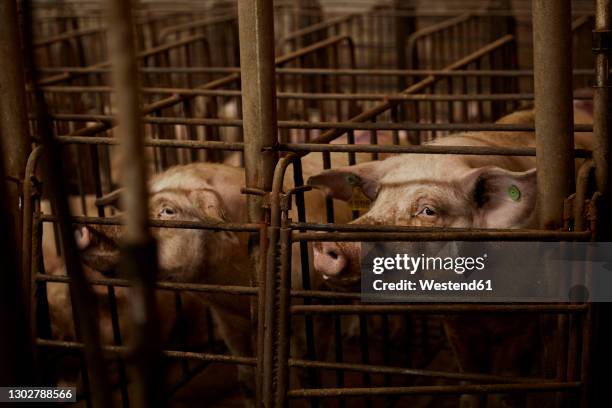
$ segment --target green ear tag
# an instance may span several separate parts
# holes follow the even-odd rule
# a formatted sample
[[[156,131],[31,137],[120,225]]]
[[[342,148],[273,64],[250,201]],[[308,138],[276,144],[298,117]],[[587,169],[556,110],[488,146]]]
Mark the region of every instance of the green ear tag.
[[[518,187],[514,185],[510,185],[508,189],[508,196],[514,201],[519,201],[521,196],[521,193]]]

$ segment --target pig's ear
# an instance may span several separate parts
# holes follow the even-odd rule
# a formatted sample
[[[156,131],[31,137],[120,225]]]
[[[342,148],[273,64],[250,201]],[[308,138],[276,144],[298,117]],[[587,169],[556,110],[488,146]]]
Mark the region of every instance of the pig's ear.
[[[530,223],[535,215],[536,199],[536,168],[523,172],[514,172],[493,166],[487,166],[469,171],[461,183],[469,189],[468,194],[470,194],[475,203],[476,209],[476,223],[479,227],[494,228],[507,228],[524,226]]]
[[[352,189],[354,185],[360,185],[364,192],[373,201],[377,196],[380,179],[388,172],[391,166],[388,160],[361,163],[356,165],[325,171],[308,179],[307,184],[321,190],[331,197],[346,201],[350,199],[352,194]]]

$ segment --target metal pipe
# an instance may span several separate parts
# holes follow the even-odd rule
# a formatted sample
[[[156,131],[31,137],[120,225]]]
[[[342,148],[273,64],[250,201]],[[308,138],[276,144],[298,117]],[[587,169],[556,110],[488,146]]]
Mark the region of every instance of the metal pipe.
[[[546,0],[533,0],[534,81],[535,95],[535,110],[537,182],[537,202],[540,227],[547,229],[555,229],[562,226],[564,199],[574,191],[574,162],[573,151],[574,147],[572,101],[571,46],[571,8],[571,0],[561,0],[554,2]]]
[[[515,392],[519,393],[530,392],[544,392],[562,390],[570,391],[578,389],[582,386],[582,382],[551,382],[553,381],[536,384],[481,384],[452,386],[425,386],[403,387],[382,387],[360,388],[335,388],[313,389],[295,389],[288,392],[289,398],[324,398],[344,396],[391,395],[425,395],[429,394],[444,395],[475,394],[508,393]]]
[[[159,350],[159,329],[155,309],[155,298],[153,289],[157,268],[157,259],[155,243],[149,232],[148,225],[149,211],[144,147],[142,141],[142,125],[140,121],[139,84],[132,18],[132,1],[110,0],[106,2],[106,23],[108,28],[110,53],[117,96],[116,100],[119,124],[118,137],[121,142],[123,185],[127,188],[122,197],[127,222],[124,231],[124,239],[120,263],[120,271],[133,278],[136,283],[130,292],[132,323],[135,329],[130,361],[131,379],[133,383],[133,400],[136,407],[163,406],[161,375],[162,365]]]
[[[241,69],[242,108],[244,145],[244,158],[246,187],[267,191],[271,191],[274,170],[278,156],[277,152],[263,149],[274,147],[277,141],[275,77],[274,36],[273,0],[238,0],[239,37]],[[247,195],[247,213],[249,222],[258,223],[265,221],[267,217],[263,204],[263,197],[258,195]],[[259,282],[259,277],[264,275],[262,270],[264,264],[257,261],[259,252],[268,248],[259,248],[259,238],[254,233],[249,240],[249,250],[255,266],[252,277],[253,284],[264,285],[266,280]],[[265,407],[269,407],[271,403],[271,383],[265,377],[256,384],[255,397],[258,402],[263,401]],[[259,302],[258,311],[252,310],[252,321],[257,322],[257,332],[261,336],[268,327],[258,317],[263,315],[263,302]],[[264,346],[263,342],[257,341],[258,364],[263,364]],[[270,292],[274,287],[265,286],[266,298],[271,301]],[[263,373],[263,366],[257,366],[257,374]]]
[[[469,69],[458,71],[446,71],[438,69],[393,69],[341,68],[336,69],[330,68],[301,68],[288,67],[276,69],[277,74],[296,75],[319,75],[342,76],[420,76],[425,75],[454,76],[463,77],[468,76],[523,77],[533,77],[533,70],[523,69],[494,70],[490,69],[477,70]],[[240,73],[240,67],[187,67],[173,66],[171,67],[142,67],[138,70],[142,73],[153,74],[180,73]],[[111,72],[111,68],[74,67],[67,66],[63,67],[44,67],[37,70],[41,73],[73,73],[94,74],[107,73]],[[571,72],[576,76],[590,76],[594,74],[594,69],[575,69]]]
[[[91,392],[90,396],[96,407],[105,407],[111,405],[109,388],[106,376],[106,367],[100,352],[98,309],[90,287],[85,280],[73,234],[68,221],[70,210],[66,199],[67,194],[63,179],[62,163],[60,159],[61,152],[53,137],[53,130],[48,114],[48,107],[42,92],[38,89],[38,80],[35,69],[36,63],[32,45],[32,28],[33,22],[31,1],[23,1],[22,8],[24,23],[23,37],[25,60],[25,65],[33,75],[33,84],[36,113],[38,119],[37,130],[47,155],[46,166],[46,173],[48,180],[48,189],[51,201],[55,206],[58,217],[65,264],[67,273],[72,279],[70,290],[71,305],[77,339],[83,339],[86,370],[83,375],[88,377],[91,382]]]
[[[506,313],[538,313],[560,314],[583,313],[588,310],[588,304],[494,304],[490,305],[486,304],[387,304],[381,305],[365,304],[351,305],[297,305],[291,306],[291,314],[367,314],[394,313],[396,314],[408,312],[418,313],[447,314],[484,314],[489,313],[493,314]]]
[[[591,238],[591,231],[572,232],[558,231],[524,230],[509,231],[505,230],[498,231],[494,230],[486,231],[448,231],[434,232],[430,231],[416,232],[348,232],[340,233],[332,232],[325,234],[321,234],[316,232],[300,233],[293,233],[293,242],[307,241],[314,242],[323,242],[346,241],[358,242],[369,241],[373,242],[386,241],[451,241],[455,240],[484,241],[488,240],[503,241],[539,240],[546,241],[589,241]]]
[[[595,81],[593,98],[594,140],[594,157],[597,190],[602,193],[602,208],[606,211],[600,211],[600,225],[604,228],[599,228],[602,239],[609,239],[612,235],[610,231],[610,222],[612,218],[610,214],[610,208],[612,201],[610,194],[610,189],[612,166],[612,148],[611,144],[612,136],[612,94],[609,90],[612,86],[612,80],[610,76],[610,59],[612,48],[612,42],[610,35],[612,28],[612,0],[596,0],[596,8],[595,29],[593,33],[595,58]]]
[[[21,253],[23,206],[23,189],[24,177],[27,159],[30,148],[30,141],[27,114],[24,71],[19,34],[17,23],[19,19],[15,0],[0,1],[0,60],[2,64],[0,71],[0,150],[3,154],[2,159],[4,177],[1,181],[5,186],[6,198],[4,198],[9,216],[14,220],[13,240],[16,244],[17,253]],[[26,277],[22,291],[27,294],[27,288],[30,283]],[[20,275],[27,272],[17,268]]]

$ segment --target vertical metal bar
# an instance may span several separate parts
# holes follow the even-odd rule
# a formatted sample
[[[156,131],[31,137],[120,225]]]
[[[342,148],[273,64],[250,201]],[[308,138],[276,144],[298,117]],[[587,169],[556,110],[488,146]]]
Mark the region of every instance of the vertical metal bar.
[[[571,48],[567,46],[571,41],[571,0],[560,0],[556,2],[545,0],[533,0],[534,71],[536,147],[537,179],[538,194],[537,198],[540,226],[547,229],[555,229],[562,226],[564,199],[574,190],[574,179],[572,93]]]
[[[612,135],[612,129],[611,94],[610,89],[612,82],[609,72],[610,56],[610,49],[595,49],[595,80],[593,102],[593,110],[594,122],[593,126],[594,142],[593,158],[595,163],[595,169],[597,189],[603,196],[602,204],[606,210],[599,212],[600,224],[603,228],[597,228],[601,232],[608,231],[608,236],[603,238],[610,238],[610,202],[610,190],[612,150],[610,146]],[[596,0],[595,34],[599,32],[604,32],[612,29],[612,0]]]
[[[272,0],[238,0],[238,11],[242,96],[245,176],[247,187],[271,191],[274,170],[278,156],[273,150],[263,150],[277,144],[277,130],[276,115],[273,4]],[[266,367],[262,364],[273,362],[273,358],[264,358],[263,342],[257,341],[257,373],[263,373],[263,378],[257,381],[255,393],[257,401],[262,401],[265,406],[271,406],[271,367]],[[247,199],[248,217],[249,222],[264,222],[265,212],[262,206],[262,197],[249,195]],[[269,291],[274,290],[274,286],[266,285],[266,295],[258,299],[257,316],[261,316],[265,300],[270,301],[275,297]],[[263,280],[258,281],[265,263],[254,260],[256,266],[253,281],[260,285],[264,284]],[[258,248],[258,241],[251,237],[249,247],[251,256],[255,257],[262,248]],[[257,331],[258,337],[264,336],[264,320],[253,318],[257,323]],[[272,245],[276,245],[277,240],[271,235],[270,240]],[[258,254],[264,258],[265,253]],[[254,309],[252,315],[256,316]],[[270,277],[265,281],[270,282]]]
[[[12,215],[19,212],[17,201],[21,189],[12,188],[11,202],[5,199],[7,192],[6,175],[5,171],[21,170],[18,174],[23,179],[25,164],[23,169],[13,167],[16,163],[21,165],[19,157],[11,161],[10,147],[2,143],[0,147],[0,198],[0,235],[0,256],[4,267],[0,275],[0,324],[4,331],[0,339],[0,383],[8,385],[31,385],[33,381],[32,353],[31,340],[28,322],[29,318],[26,306],[29,302],[30,291],[20,290],[27,287],[22,286],[17,251],[16,231],[21,227],[20,218]],[[25,102],[23,98],[23,89],[16,89],[20,83],[23,87],[23,78],[19,76],[12,79],[21,81],[10,85],[5,82],[13,74],[22,75],[23,71],[16,69],[21,67],[20,49],[17,35],[15,2],[11,0],[0,3],[0,36],[3,40],[0,46],[0,58],[4,58],[8,52],[16,52],[14,61],[3,59],[6,63],[0,71],[0,101],[5,102],[18,100],[15,95],[10,99],[4,99],[13,91],[20,91],[21,102]],[[2,135],[1,140],[6,141],[10,140],[19,143],[16,139],[26,140],[25,135],[19,127],[22,123],[13,123],[6,126],[7,115],[14,109],[13,113],[20,116],[25,114],[23,103],[20,107],[8,107],[3,102],[1,109]],[[2,132],[14,126],[14,128],[8,135]],[[16,116],[12,120],[17,121],[20,117]],[[14,35],[6,37],[7,32]],[[13,26],[7,29],[7,25]],[[26,154],[25,150],[20,153]]]
[[[155,299],[153,287],[156,273],[156,253],[155,242],[149,233],[148,222],[149,214],[145,157],[140,116],[139,87],[132,18],[132,1],[108,0],[106,5],[109,45],[116,89],[118,120],[118,136],[120,140],[123,157],[131,159],[122,161],[123,184],[127,190],[122,198],[125,209],[126,221],[121,259],[121,272],[133,277],[135,284],[130,293],[134,337],[132,347],[131,365],[133,389],[133,399],[135,407],[163,406],[159,377],[161,369],[157,319],[155,315]]]
[[[18,14],[15,0],[0,1],[0,60],[2,64],[0,71],[0,149],[3,153],[2,159],[4,176],[2,180],[5,185],[7,195],[4,198],[10,217],[15,223],[12,240],[17,243],[22,243],[22,211],[23,204],[22,189],[30,141],[27,117],[24,73],[18,27]],[[23,289],[28,290],[30,283],[29,278],[24,275],[26,271],[22,271],[23,275]],[[23,253],[17,244],[17,253]],[[4,182],[9,179],[9,183]]]
[[[594,106],[594,123],[593,127],[594,139],[593,159],[595,164],[595,170],[597,190],[602,194],[598,212],[597,229],[597,238],[602,240],[609,241],[612,235],[610,231],[611,218],[610,207],[612,201],[610,188],[612,149],[610,145],[612,134],[612,115],[611,108],[612,96],[610,90],[612,83],[609,72],[611,51],[610,34],[612,27],[612,0],[595,0],[596,9],[595,30],[593,34],[595,58],[595,81],[593,102]],[[606,393],[604,380],[599,378],[605,374],[611,354],[607,346],[612,338],[612,328],[606,323],[612,311],[612,307],[608,304],[593,305],[590,316],[593,321],[587,320],[583,323],[589,331],[583,340],[586,355],[583,359],[583,364],[581,378],[586,384],[586,392],[582,393],[581,407],[587,407]],[[593,330],[593,345],[589,344],[591,326]],[[591,364],[588,357],[597,355],[596,359]]]
[[[63,180],[63,172],[60,147],[54,139],[52,124],[48,111],[48,107],[43,93],[38,86],[38,82],[31,29],[33,20],[31,1],[23,1],[22,8],[24,23],[23,40],[24,46],[25,66],[32,75],[32,92],[35,100],[36,116],[38,120],[37,131],[47,154],[45,174],[48,180],[48,189],[51,200],[56,207],[67,274],[70,278],[70,292],[72,311],[75,321],[75,329],[78,341],[82,341],[84,345],[84,353],[88,372],[83,369],[83,379],[87,382],[86,378],[91,380],[91,398],[96,407],[105,407],[111,405],[104,361],[102,355],[99,336],[98,317],[98,311],[95,298],[84,276],[69,218],[70,212],[67,200],[67,193]]]

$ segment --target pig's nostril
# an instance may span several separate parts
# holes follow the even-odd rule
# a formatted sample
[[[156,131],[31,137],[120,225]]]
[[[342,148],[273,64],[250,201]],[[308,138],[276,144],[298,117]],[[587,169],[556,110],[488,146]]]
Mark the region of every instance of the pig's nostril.
[[[335,260],[338,259],[339,256],[335,251],[331,250],[333,251],[329,251],[328,254],[331,258]]]
[[[78,249],[84,249],[88,247],[91,241],[91,235],[89,229],[86,227],[80,227],[74,231],[75,239]]]

